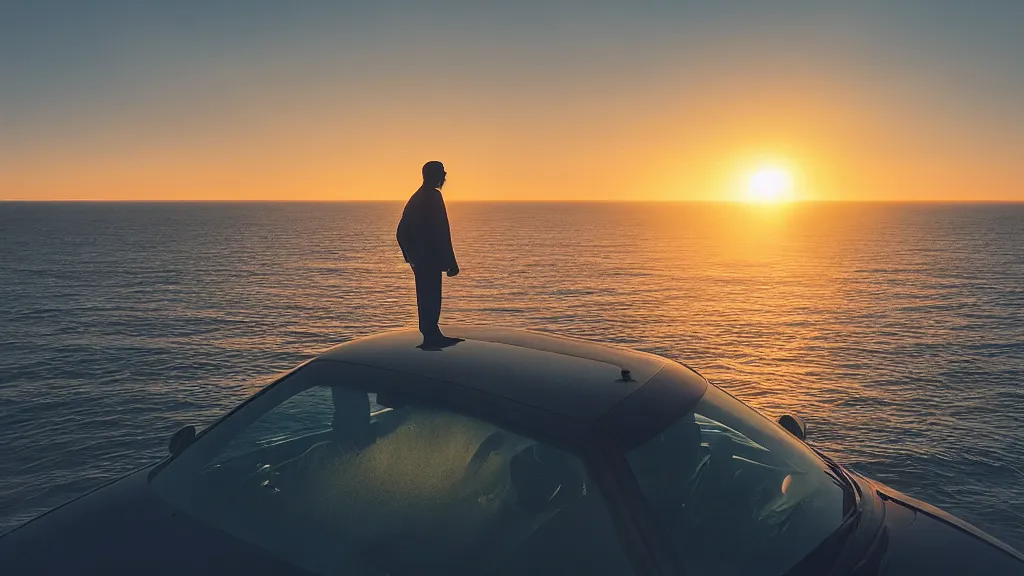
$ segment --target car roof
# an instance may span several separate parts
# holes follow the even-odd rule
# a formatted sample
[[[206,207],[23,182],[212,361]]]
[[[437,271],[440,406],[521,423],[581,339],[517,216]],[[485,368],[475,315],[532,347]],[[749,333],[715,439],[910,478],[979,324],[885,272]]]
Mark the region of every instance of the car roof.
[[[522,330],[465,326],[445,326],[445,333],[466,340],[443,350],[426,350],[416,347],[422,343],[422,336],[414,330],[401,330],[358,339],[339,345],[320,355],[318,359],[366,366],[449,382],[585,422],[592,422],[639,389],[672,362],[656,355],[575,339]],[[698,388],[707,384],[698,376],[681,384]],[[623,378],[624,370],[629,370],[628,378]]]

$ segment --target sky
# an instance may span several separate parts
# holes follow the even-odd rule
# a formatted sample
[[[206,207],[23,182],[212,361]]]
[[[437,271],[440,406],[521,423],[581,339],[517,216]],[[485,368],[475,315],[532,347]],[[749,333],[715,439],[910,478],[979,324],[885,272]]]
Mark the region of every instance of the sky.
[[[1024,201],[1024,2],[1017,0],[690,0],[454,2],[393,1],[145,0],[0,1],[0,200],[404,200],[419,185],[419,168],[426,160],[442,160],[450,173],[445,196],[455,200],[726,200],[742,198],[750,175],[769,165],[792,175],[795,197],[808,200]]]

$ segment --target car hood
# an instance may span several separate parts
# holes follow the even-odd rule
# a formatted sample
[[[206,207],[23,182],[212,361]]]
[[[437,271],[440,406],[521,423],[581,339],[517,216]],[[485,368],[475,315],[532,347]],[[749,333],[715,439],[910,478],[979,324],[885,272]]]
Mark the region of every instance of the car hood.
[[[304,571],[271,557],[261,550],[191,518],[161,501],[148,486],[148,469],[143,469],[64,505],[0,537],[0,573],[24,575],[77,574],[115,575],[120,574],[184,574],[309,575]]]
[[[874,549],[880,552],[869,565],[861,565],[861,570],[854,570],[853,574],[877,574],[881,576],[896,576],[926,574],[951,574],[1024,575],[1024,557],[1014,549],[966,522],[922,501],[913,498],[880,483],[868,480],[867,484],[883,509],[884,520]]]

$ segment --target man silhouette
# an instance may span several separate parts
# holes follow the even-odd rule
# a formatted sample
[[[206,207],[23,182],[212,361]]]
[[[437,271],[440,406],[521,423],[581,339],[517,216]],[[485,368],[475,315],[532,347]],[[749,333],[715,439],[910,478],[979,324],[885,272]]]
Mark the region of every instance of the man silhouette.
[[[446,272],[449,277],[456,276],[460,272],[452,245],[450,226],[441,191],[446,179],[446,174],[443,164],[438,161],[429,161],[422,168],[423,183],[406,204],[396,234],[405,261],[411,265],[415,278],[419,328],[424,338],[423,347],[442,347],[457,343],[461,339],[444,336],[438,325],[442,300],[442,273]]]

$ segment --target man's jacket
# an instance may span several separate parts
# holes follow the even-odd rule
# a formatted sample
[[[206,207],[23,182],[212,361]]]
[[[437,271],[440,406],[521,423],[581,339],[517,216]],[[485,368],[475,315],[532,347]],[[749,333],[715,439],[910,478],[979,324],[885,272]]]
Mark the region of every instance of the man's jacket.
[[[449,270],[457,265],[452,244],[450,226],[441,192],[434,188],[423,186],[414,193],[407,203],[397,229],[396,237],[406,262],[419,269]]]

